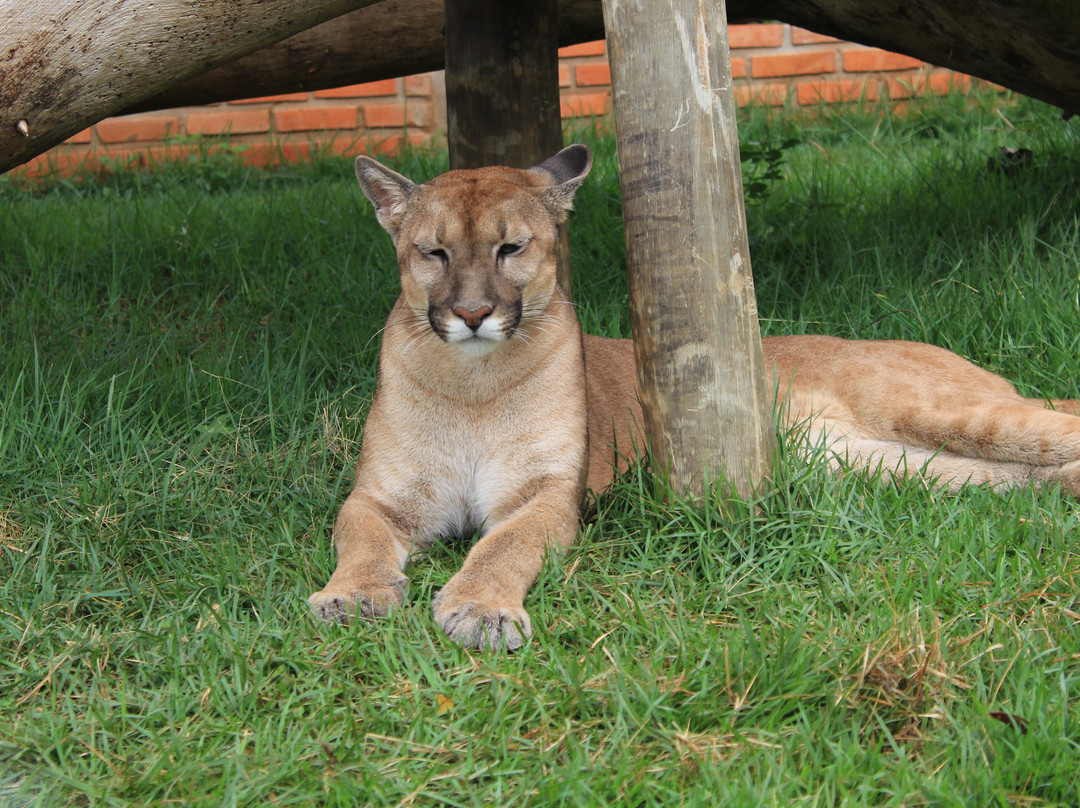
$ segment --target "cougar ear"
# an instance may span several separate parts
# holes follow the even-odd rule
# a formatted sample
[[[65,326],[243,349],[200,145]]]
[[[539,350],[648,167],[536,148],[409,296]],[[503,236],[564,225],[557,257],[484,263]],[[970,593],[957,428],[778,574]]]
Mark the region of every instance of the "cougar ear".
[[[550,185],[541,192],[545,203],[560,223],[566,219],[568,213],[572,208],[573,198],[577,190],[589,173],[593,160],[591,152],[585,145],[575,144],[563,149],[550,158],[528,170],[545,177]]]
[[[415,193],[418,186],[407,178],[389,169],[370,157],[358,156],[355,161],[355,171],[363,192],[373,205],[380,225],[394,238],[400,225],[407,205]]]

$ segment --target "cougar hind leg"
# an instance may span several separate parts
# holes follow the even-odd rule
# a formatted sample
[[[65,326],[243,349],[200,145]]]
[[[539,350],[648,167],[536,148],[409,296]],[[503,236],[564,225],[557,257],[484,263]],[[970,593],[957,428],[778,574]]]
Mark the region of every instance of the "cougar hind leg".
[[[954,454],[968,458],[1026,464],[1034,466],[1058,466],[1080,459],[1080,418],[1066,410],[1076,402],[1063,401],[1049,402],[1062,405],[1062,410],[1048,409],[1045,402],[1037,402],[1017,396],[997,396],[971,403],[950,402],[947,406],[927,407],[920,417],[906,419],[895,424],[892,436],[905,444],[933,450],[940,448]]]
[[[1051,485],[1058,484],[1074,497],[1080,498],[1080,459],[1058,466],[1040,467],[1036,468],[1033,478],[1040,485]]]
[[[819,421],[810,432],[816,442],[823,440],[833,457],[829,464],[837,469],[846,465],[881,471],[897,477],[920,477],[953,493],[968,484],[985,485],[1000,489],[1006,489],[1033,483],[1040,487],[1058,484],[1071,495],[1080,498],[1080,417],[1023,402],[1020,410],[1010,401],[1007,410],[991,411],[997,417],[995,441],[979,443],[979,448],[1000,453],[996,458],[963,453],[950,449],[955,443],[974,442],[974,437],[984,437],[987,433],[953,436],[948,447],[934,449],[900,439],[881,439],[860,436],[847,425]]]
[[[967,484],[987,485],[1001,490],[1024,485],[1033,481],[1053,482],[1050,477],[1037,477],[1037,467],[1023,463],[970,457],[945,450],[932,450],[900,442],[843,436],[828,443],[834,458],[829,464],[835,467],[847,466],[885,473],[900,478],[918,477],[933,485],[954,493]]]

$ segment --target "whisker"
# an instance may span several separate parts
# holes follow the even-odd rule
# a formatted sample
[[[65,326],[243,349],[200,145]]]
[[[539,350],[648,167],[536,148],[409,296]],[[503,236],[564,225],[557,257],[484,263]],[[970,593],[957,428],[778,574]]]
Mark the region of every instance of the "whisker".
[[[379,329],[371,335],[365,344],[363,350],[366,351],[370,345],[372,341],[373,341],[385,332],[389,324],[390,323],[386,323],[383,327]]]

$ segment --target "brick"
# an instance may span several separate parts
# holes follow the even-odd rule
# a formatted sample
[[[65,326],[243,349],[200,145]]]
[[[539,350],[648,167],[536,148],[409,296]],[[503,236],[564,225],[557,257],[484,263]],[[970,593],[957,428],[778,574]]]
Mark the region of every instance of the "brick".
[[[558,54],[560,58],[591,56],[600,56],[606,54],[606,44],[604,40],[599,40],[565,47],[559,49]]]
[[[141,148],[113,148],[103,152],[99,152],[97,156],[103,156],[108,158],[108,169],[115,167],[144,167],[149,164],[148,153],[151,149]]]
[[[361,93],[363,97],[393,95],[397,93],[398,85],[396,79],[387,79],[359,84],[354,86],[353,89]]]
[[[736,104],[740,107],[752,105],[761,106],[780,106],[784,104],[788,96],[789,89],[786,84],[771,84],[759,86],[736,86],[735,91]]]
[[[12,176],[23,176],[33,178],[37,178],[51,173],[49,166],[49,158],[60,150],[53,150],[37,156],[24,163],[12,170]]]
[[[588,92],[564,95],[561,100],[561,118],[596,116],[605,115],[609,108],[609,93],[601,91]]]
[[[255,144],[241,152],[241,159],[250,164],[259,167],[265,167],[310,160],[310,155],[315,152],[322,153],[328,151],[335,154],[352,153],[355,141],[351,138],[333,137],[329,140],[307,137],[304,141],[278,140],[272,143],[265,142]]]
[[[745,78],[747,75],[747,62],[745,59],[737,58],[731,58],[730,62],[731,68],[732,78],[736,79],[741,78]]]
[[[156,116],[129,116],[107,119],[100,122],[95,127],[99,138],[103,143],[112,144],[139,141],[158,141],[166,139],[170,134],[176,134],[179,130],[179,118],[175,116]]]
[[[48,176],[55,174],[60,176],[67,177],[87,171],[97,162],[91,157],[91,153],[83,149],[55,148],[34,158],[16,169],[14,173],[34,178]]]
[[[743,48],[776,47],[783,45],[783,34],[784,28],[783,24],[749,24],[730,26],[728,30],[729,44],[730,49]]]
[[[571,86],[571,71],[569,65],[559,64],[558,68],[559,82],[560,88],[566,88]]]
[[[582,87],[587,86],[610,85],[611,81],[611,75],[608,63],[597,63],[595,64],[585,64],[577,65],[574,69],[575,78],[577,86]]]
[[[420,74],[405,77],[403,81],[406,96],[413,97],[421,96],[424,97],[431,97],[433,90],[432,80],[430,74]]]
[[[63,141],[64,144],[72,145],[77,144],[88,144],[92,142],[92,128],[88,128],[75,134]]]
[[[379,81],[370,82],[342,87],[317,91],[313,94],[317,98],[349,98],[372,97],[396,95],[398,91],[397,79],[387,79]]]
[[[429,102],[414,101],[407,104],[406,114],[409,126],[419,128],[429,128],[435,125],[433,106]]]
[[[874,81],[845,79],[841,80],[819,80],[800,83],[796,89],[796,97],[799,105],[812,105],[822,103],[850,102],[863,99],[876,100],[880,94],[880,82]]]
[[[290,102],[301,102],[309,100],[307,92],[298,92],[274,95],[245,99],[232,100],[228,103],[240,105],[242,104],[265,103]]]
[[[378,139],[370,139],[356,143],[355,153],[375,155],[393,155],[400,149],[403,143],[407,143],[413,146],[423,145],[430,140],[430,136],[423,133],[410,133],[404,138],[398,134]]]
[[[970,89],[971,85],[971,77],[965,74],[948,72],[946,73],[933,73],[929,78],[929,83],[933,92],[938,95],[945,95],[951,92],[964,92]]]
[[[269,143],[258,143],[252,145],[242,153],[242,158],[245,163],[260,168],[264,168],[273,164],[273,157],[275,149],[274,145]]]
[[[194,151],[193,146],[182,146],[174,144],[138,149],[141,165],[150,166],[178,160]],[[136,153],[134,148],[127,153]]]
[[[405,105],[400,103],[365,104],[363,108],[365,126],[369,128],[400,128],[405,126]]]
[[[271,165],[286,163],[295,163],[303,161],[309,158],[312,150],[312,144],[305,142],[285,142],[274,144],[268,155]]]
[[[835,51],[827,51],[785,54],[770,54],[754,56],[751,60],[751,75],[756,78],[819,74],[835,72],[836,66]]]
[[[243,134],[268,132],[270,127],[270,110],[234,109],[193,110],[187,114],[186,128],[189,134],[215,135],[220,134]]]
[[[886,85],[888,93],[888,97],[892,100],[899,100],[909,98],[916,94],[916,88],[917,78],[914,76],[905,76],[903,77],[891,77],[886,80]]]
[[[358,124],[358,109],[354,106],[333,106],[329,107],[309,107],[289,109],[274,109],[275,129],[282,132],[307,131],[316,131],[330,129],[355,129]]]
[[[353,138],[335,137],[321,147],[328,148],[334,154],[339,155],[350,155],[355,154],[357,142],[357,138]],[[408,138],[411,142],[424,142],[431,138],[428,133],[420,132],[422,133],[409,133]]]
[[[822,44],[840,42],[836,38],[792,26],[792,43],[795,45]]]
[[[166,162],[178,160],[195,151],[197,147],[194,144],[188,143],[169,142],[162,145],[153,147],[158,160]]]
[[[406,104],[399,102],[382,102],[363,105],[364,124],[367,128],[401,128],[407,125],[415,127],[427,127],[432,125],[432,113],[430,104],[423,102],[417,102]]]
[[[848,72],[861,72],[894,71],[921,67],[924,63],[920,60],[905,55],[872,48],[860,48],[843,51],[842,58],[844,70]]]
[[[970,77],[963,74],[945,73],[938,73],[930,75],[922,74],[905,77],[891,77],[887,79],[889,98],[895,100],[905,99],[913,96],[926,94],[945,95],[955,90],[960,91],[966,90],[971,84]]]

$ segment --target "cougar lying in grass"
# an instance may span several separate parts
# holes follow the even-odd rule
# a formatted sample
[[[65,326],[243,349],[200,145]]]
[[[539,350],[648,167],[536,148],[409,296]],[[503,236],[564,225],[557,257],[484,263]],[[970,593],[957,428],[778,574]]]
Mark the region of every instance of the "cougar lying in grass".
[[[610,484],[617,462],[613,446],[624,452],[643,446],[631,341],[582,335],[574,312],[556,281],[555,237],[593,160],[588,149],[578,144],[527,171],[501,167],[449,172],[420,186],[364,156],[355,161],[360,184],[397,249],[402,291],[383,332],[377,389],[366,424],[354,488],[342,507],[334,529],[337,571],[309,601],[321,618],[346,622],[354,615],[383,615],[406,597],[405,560],[440,536],[482,534],[462,566],[433,600],[435,619],[450,638],[469,646],[518,648],[532,631],[522,599],[538,575],[545,551],[572,543],[586,490],[600,491]],[[1080,408],[1077,401],[1044,402],[1021,398],[1006,381],[937,346],[903,342],[850,341],[822,335],[765,338],[766,367],[775,375],[789,424],[809,424],[809,440],[826,444],[843,463],[879,466],[894,474],[920,474],[951,490],[971,482],[1003,487],[1026,484],[1057,484],[1080,496]]]

